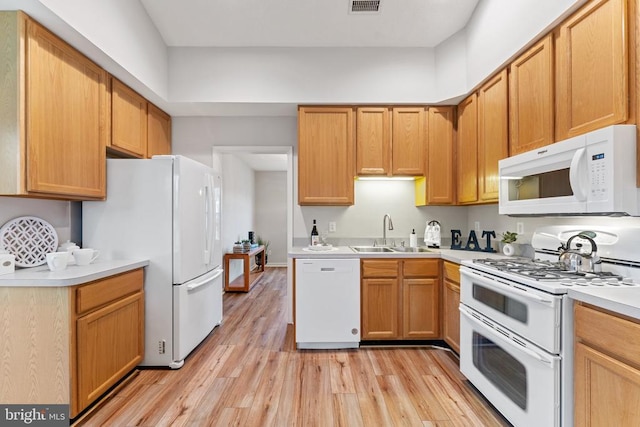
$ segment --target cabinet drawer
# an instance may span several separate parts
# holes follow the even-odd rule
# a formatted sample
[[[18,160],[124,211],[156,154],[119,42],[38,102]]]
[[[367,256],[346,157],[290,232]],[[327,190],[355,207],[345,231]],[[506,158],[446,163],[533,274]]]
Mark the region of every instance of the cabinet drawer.
[[[76,291],[76,313],[79,314],[92,310],[113,301],[142,290],[143,286],[143,269],[138,269],[133,271],[114,276],[82,286],[78,287]]]
[[[403,277],[439,277],[439,260],[425,260],[413,259],[411,260],[403,260]]]
[[[362,260],[362,278],[371,277],[394,277],[394,278],[398,276],[398,260],[381,260],[377,259],[375,260]]]
[[[609,354],[615,354],[616,357],[636,366],[640,366],[640,340],[630,338],[640,336],[640,322],[638,322],[607,313],[591,307],[579,304],[575,306],[575,335],[578,341],[582,341]]]
[[[460,278],[459,265],[455,263],[444,261],[443,266],[444,278],[460,284]]]

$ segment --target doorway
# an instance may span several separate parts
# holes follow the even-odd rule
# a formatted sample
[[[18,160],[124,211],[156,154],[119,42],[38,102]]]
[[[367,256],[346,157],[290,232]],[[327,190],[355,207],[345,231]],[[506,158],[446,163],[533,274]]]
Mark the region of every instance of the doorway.
[[[239,239],[246,239],[248,228],[257,227],[254,231],[264,239],[269,240],[271,255],[267,266],[287,266],[288,295],[290,299],[292,294],[292,273],[291,262],[287,255],[293,246],[293,146],[213,146],[213,165],[222,175],[223,183],[222,206],[223,217],[222,234],[224,252],[231,251],[233,242]],[[275,202],[271,204],[270,199],[284,200],[286,204],[284,211],[286,219],[278,218],[283,213]],[[259,204],[265,208],[264,215],[260,216],[260,212],[247,212],[248,206],[253,209]],[[289,323],[292,323],[291,305],[289,305],[287,316]],[[277,229],[285,225],[284,240],[281,231]],[[275,184],[280,188],[269,188]],[[287,193],[283,198],[282,191]],[[274,250],[278,251],[274,257]]]

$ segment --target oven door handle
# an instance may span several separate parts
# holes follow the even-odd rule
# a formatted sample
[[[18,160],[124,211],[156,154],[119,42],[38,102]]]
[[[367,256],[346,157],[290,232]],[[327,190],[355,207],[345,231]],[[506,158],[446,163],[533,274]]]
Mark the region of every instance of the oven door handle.
[[[490,329],[492,333],[492,338],[496,340],[501,341],[505,344],[522,352],[534,359],[549,366],[549,367],[553,366],[553,360],[550,360],[535,352],[521,345],[516,342],[506,338],[496,331],[491,323],[487,321],[483,321],[474,317],[467,308],[461,305],[459,308],[460,314],[466,317],[470,322],[482,325]]]
[[[478,274],[474,272],[471,272],[474,278],[479,279],[482,283],[491,287],[498,288],[505,291],[511,292],[514,294],[533,301],[544,304],[549,305],[553,305],[553,300],[548,299],[531,293],[520,289],[512,285],[506,284],[499,279],[490,279]]]

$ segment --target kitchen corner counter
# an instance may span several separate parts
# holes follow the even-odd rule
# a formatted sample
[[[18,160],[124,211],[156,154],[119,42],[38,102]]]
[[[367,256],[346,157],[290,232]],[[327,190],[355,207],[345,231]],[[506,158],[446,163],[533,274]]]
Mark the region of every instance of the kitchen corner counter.
[[[481,258],[505,258],[504,254],[475,251],[469,251],[455,250],[440,248],[434,248],[427,252],[394,252],[372,253],[357,253],[348,246],[334,246],[332,250],[322,251],[317,251],[309,250],[305,247],[294,247],[288,254],[289,258],[329,259],[348,258],[439,258],[459,264],[464,260],[469,260]]]
[[[640,287],[616,287],[602,288],[591,287],[582,289],[570,289],[568,294],[572,299],[583,302],[614,312],[640,320]]]
[[[77,285],[90,282],[146,266],[149,264],[149,260],[99,260],[86,266],[69,265],[65,270],[52,272],[48,268],[46,264],[38,267],[19,269],[12,273],[0,275],[0,287],[64,287]]]

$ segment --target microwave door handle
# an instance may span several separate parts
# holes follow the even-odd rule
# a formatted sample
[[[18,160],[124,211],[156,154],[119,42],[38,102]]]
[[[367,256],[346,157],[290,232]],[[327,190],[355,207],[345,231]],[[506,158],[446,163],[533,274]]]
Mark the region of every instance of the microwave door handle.
[[[571,161],[569,177],[571,187],[575,197],[579,201],[586,201],[587,197],[587,190],[583,184],[584,181],[583,176],[583,171],[587,170],[583,168],[586,151],[586,148],[580,148],[575,152]]]

